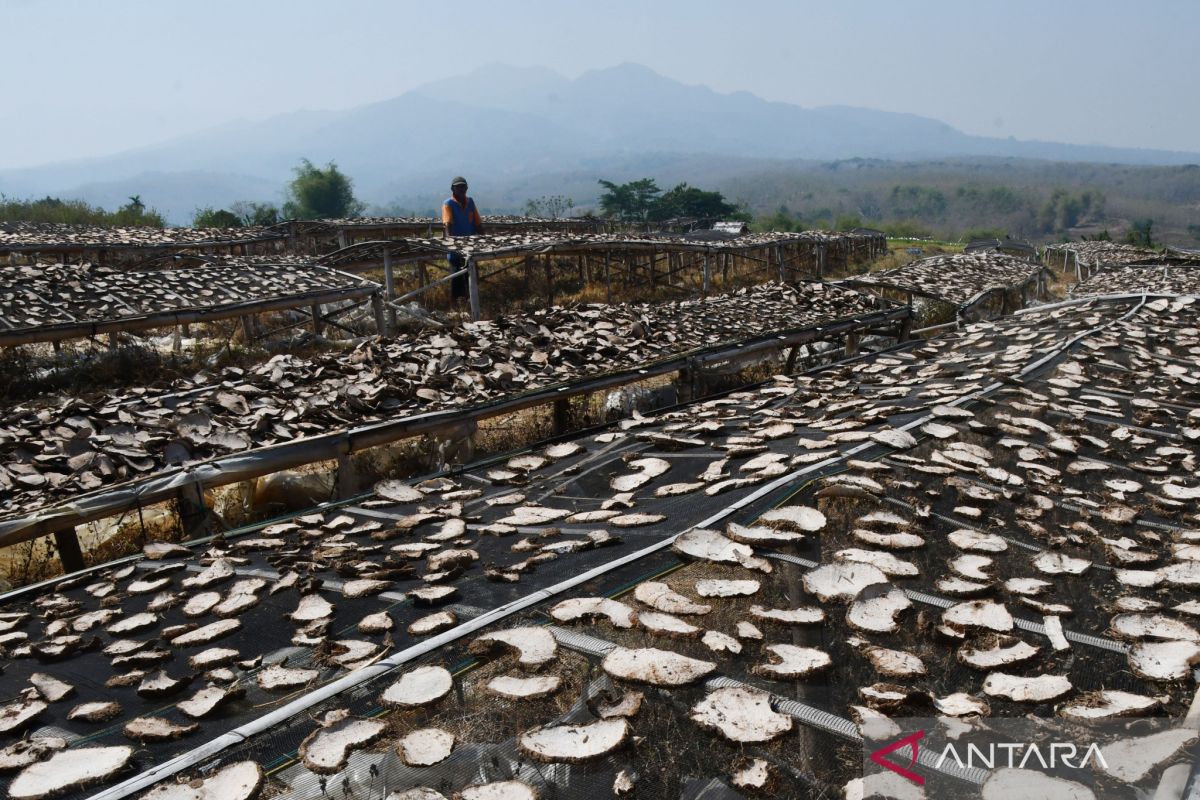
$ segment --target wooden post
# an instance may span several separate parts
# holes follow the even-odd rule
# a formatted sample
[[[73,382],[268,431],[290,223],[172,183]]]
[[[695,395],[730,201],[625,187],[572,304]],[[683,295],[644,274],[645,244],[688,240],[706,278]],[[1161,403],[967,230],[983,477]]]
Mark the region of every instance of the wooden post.
[[[191,483],[180,487],[176,494],[176,506],[180,521],[181,530],[186,538],[193,538],[206,534],[209,530],[209,511],[205,504],[202,487],[197,483]]]
[[[778,270],[779,282],[782,284],[787,284],[787,279],[785,273],[785,266],[782,247],[776,246],[774,249],[776,255]]]
[[[53,532],[53,537],[64,573],[72,573],[84,569],[86,565],[84,561],[76,530],[74,526]]]
[[[797,344],[792,346],[789,350],[786,359],[784,369],[784,374],[790,374],[794,371],[799,352],[800,346]]]
[[[345,499],[353,496],[358,491],[357,476],[349,454],[343,453],[337,457],[337,484],[336,488],[338,499]]]
[[[390,336],[391,330],[387,323],[384,308],[383,298],[379,292],[377,292],[371,295],[371,302],[377,333],[381,336]]]
[[[568,431],[570,420],[569,398],[562,398],[554,401],[553,406],[553,427],[555,435],[561,435]]]
[[[479,284],[478,267],[474,257],[467,260],[468,278],[468,287],[471,317],[472,321],[479,321],[481,317],[480,295]]]
[[[249,346],[254,339],[256,333],[255,328],[254,315],[249,314],[241,316],[241,322],[243,330],[245,344]]]
[[[543,256],[543,263],[546,285],[547,306],[552,306],[554,302],[553,269],[552,266],[551,255],[548,253]]]
[[[605,250],[604,270],[606,287],[606,302],[611,305],[612,301],[611,265],[611,251]]]
[[[310,312],[312,316],[314,334],[320,336],[322,332],[323,328],[322,313],[320,304],[312,304],[310,308]]]
[[[702,296],[706,298],[711,289],[711,274],[710,255],[705,252],[703,264],[703,285]]]
[[[857,331],[853,331],[846,334],[845,353],[845,357],[852,357],[858,353],[860,342],[860,335]]]
[[[390,253],[385,249],[384,258],[385,296],[390,304],[395,298],[394,271],[391,259]],[[395,332],[396,326],[396,310],[389,305],[387,309],[387,331],[386,335],[391,335]]]
[[[338,231],[337,237],[339,249],[344,249],[347,245],[347,232],[343,229]]]
[[[649,265],[649,283],[652,288],[656,286],[657,282],[656,266],[657,256],[656,251],[652,249],[650,254]]]

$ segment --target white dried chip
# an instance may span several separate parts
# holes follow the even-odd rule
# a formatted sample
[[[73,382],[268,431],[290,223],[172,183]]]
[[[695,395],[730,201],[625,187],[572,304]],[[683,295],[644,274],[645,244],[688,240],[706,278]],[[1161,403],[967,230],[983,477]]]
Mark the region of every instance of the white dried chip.
[[[827,668],[832,664],[832,660],[828,654],[818,649],[785,644],[773,644],[765,646],[764,651],[768,654],[770,661],[757,665],[752,669],[756,673],[773,679],[797,679],[805,677]]]
[[[774,711],[771,707],[769,693],[741,687],[727,687],[714,690],[692,708],[690,718],[700,726],[717,731],[728,740],[739,743],[758,743],[770,741],[792,730],[794,724],[791,717]]]
[[[676,686],[691,683],[709,674],[716,669],[716,663],[691,658],[674,652],[651,648],[633,649],[618,647],[606,654],[601,666],[608,674],[618,678],[663,686]]]
[[[382,736],[388,730],[385,721],[374,719],[369,720],[346,718],[329,726],[318,729],[308,736],[299,746],[299,754],[305,767],[318,774],[331,774],[341,771],[345,766],[351,752],[367,746]]]
[[[703,597],[721,597],[748,596],[757,592],[761,585],[759,581],[749,579],[741,580],[701,579],[696,581],[695,586],[696,593]]]
[[[665,583],[654,581],[647,581],[638,584],[635,588],[634,593],[635,599],[644,604],[659,611],[671,614],[687,614],[698,615],[710,613],[712,607],[708,605],[695,603],[685,596],[674,591]]]
[[[409,766],[431,766],[445,760],[451,754],[455,741],[454,734],[444,730],[435,728],[426,728],[410,732],[397,742],[396,750],[402,761]]]
[[[553,762],[579,763],[607,755],[621,746],[629,735],[629,724],[625,719],[618,718],[598,721],[583,725],[559,725],[536,728],[521,735],[518,739],[518,746],[521,752],[540,761]]]
[[[570,622],[583,618],[601,617],[608,619],[610,623],[619,628],[632,628],[638,617],[631,607],[618,601],[601,597],[589,597],[585,598],[572,598],[556,604],[549,612],[551,617],[560,622]]]
[[[414,708],[436,703],[449,694],[453,685],[453,678],[445,668],[438,666],[423,666],[406,673],[385,690],[381,697],[381,702],[387,706]]]
[[[983,684],[983,690],[985,694],[1007,698],[1017,702],[1028,702],[1037,703],[1048,702],[1059,698],[1071,691],[1072,687],[1069,678],[1059,675],[1018,676],[995,672],[988,675]]]

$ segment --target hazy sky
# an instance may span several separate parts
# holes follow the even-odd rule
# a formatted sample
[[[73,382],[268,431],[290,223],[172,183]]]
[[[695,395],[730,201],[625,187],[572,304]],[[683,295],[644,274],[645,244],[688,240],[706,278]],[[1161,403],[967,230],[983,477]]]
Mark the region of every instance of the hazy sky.
[[[423,83],[497,62],[550,67],[567,76],[628,61],[642,63],[673,79],[809,106],[840,104],[928,115],[972,134],[1200,151],[1200,103],[1196,103],[1200,63],[1200,1],[1184,0],[1133,2],[1044,0],[760,1],[663,0],[587,2],[533,0],[424,2],[259,0],[0,0],[4,68],[0,72],[0,168],[109,153],[226,122],[301,109],[344,108],[393,97]]]

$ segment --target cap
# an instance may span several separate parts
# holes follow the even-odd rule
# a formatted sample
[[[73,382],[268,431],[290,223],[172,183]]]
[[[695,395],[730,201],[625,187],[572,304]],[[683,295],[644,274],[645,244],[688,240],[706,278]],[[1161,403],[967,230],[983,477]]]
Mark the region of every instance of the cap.
[[[452,179],[451,186],[452,188],[456,186],[460,185],[467,186],[467,180],[461,176],[457,176]]]

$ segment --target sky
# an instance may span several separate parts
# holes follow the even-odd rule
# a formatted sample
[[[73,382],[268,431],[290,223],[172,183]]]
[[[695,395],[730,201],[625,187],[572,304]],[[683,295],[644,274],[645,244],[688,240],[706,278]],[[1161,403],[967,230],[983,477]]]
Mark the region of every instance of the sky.
[[[456,0],[447,4],[376,0],[188,0],[0,0],[4,68],[0,70],[0,169],[113,153],[226,123],[304,109],[348,108],[394,97],[423,84],[495,63],[548,67],[568,77],[625,62],[641,63],[672,79],[804,106],[846,105],[934,117],[970,134],[1200,152],[1200,104],[1196,100],[1200,63],[1200,1],[1150,0],[1139,4],[1106,0],[956,0],[852,0],[630,1]]]

